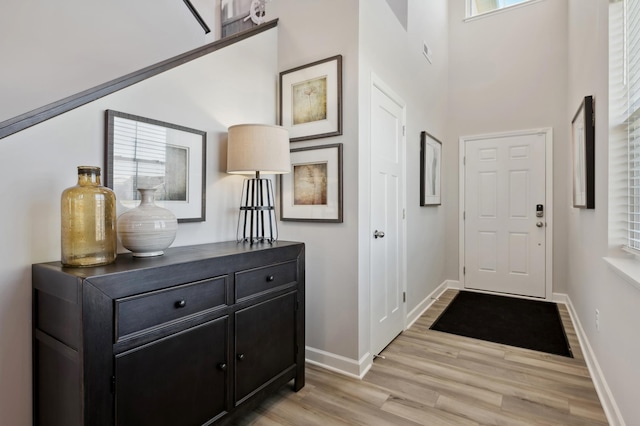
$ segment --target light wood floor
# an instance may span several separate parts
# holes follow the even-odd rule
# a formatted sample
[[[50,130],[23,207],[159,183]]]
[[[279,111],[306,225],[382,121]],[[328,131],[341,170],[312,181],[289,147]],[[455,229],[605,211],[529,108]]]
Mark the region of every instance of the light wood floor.
[[[288,386],[267,400],[253,412],[238,420],[237,425],[453,425],[606,425],[607,421],[591,379],[568,312],[564,305],[560,305],[561,314],[574,358],[552,355],[433,331],[428,328],[456,294],[457,290],[447,290],[412,327],[396,338],[382,353],[385,359],[378,358],[363,380],[354,379],[313,366],[307,366],[306,386],[296,394]]]

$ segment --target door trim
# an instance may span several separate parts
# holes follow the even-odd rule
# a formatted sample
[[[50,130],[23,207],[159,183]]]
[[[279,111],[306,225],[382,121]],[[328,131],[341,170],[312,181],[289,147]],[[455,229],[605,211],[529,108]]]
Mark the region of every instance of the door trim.
[[[546,176],[545,195],[545,212],[546,227],[545,248],[545,300],[551,300],[553,293],[553,191],[553,132],[551,127],[543,128],[467,136],[459,137],[459,259],[459,276],[460,288],[465,288],[465,276],[464,272],[465,256],[464,212],[465,208],[465,165],[464,161],[465,143],[469,141],[506,137],[545,134],[545,172]],[[539,298],[531,298],[539,300]]]

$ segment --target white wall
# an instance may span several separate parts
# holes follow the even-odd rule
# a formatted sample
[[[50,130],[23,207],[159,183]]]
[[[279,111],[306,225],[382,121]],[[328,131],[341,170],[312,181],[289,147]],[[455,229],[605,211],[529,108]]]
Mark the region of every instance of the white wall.
[[[601,258],[609,253],[608,215],[611,210],[608,202],[610,185],[616,182],[609,178],[608,65],[608,14],[609,2],[605,0],[568,0],[569,56],[567,106],[563,117],[569,123],[584,96],[593,95],[595,99],[596,127],[595,143],[596,147],[596,210],[568,209],[568,271],[567,292],[601,371],[606,379],[606,383],[600,383],[601,399],[613,417],[612,424],[640,425],[640,406],[638,402],[637,385],[640,381],[638,324],[640,324],[640,291],[616,275]],[[595,309],[600,311],[600,326],[598,331],[595,326]],[[568,166],[562,177],[570,182],[570,170]],[[616,403],[621,417],[616,417]],[[603,377],[593,377],[597,382]]]
[[[370,93],[374,76],[403,100],[406,106],[406,253],[407,272],[406,281],[408,315],[426,306],[428,295],[445,281],[445,225],[447,215],[452,214],[452,206],[445,201],[441,206],[420,207],[420,131],[427,131],[443,143],[443,153],[449,151],[456,142],[447,138],[448,55],[447,14],[449,1],[409,1],[407,32],[384,1],[367,1],[366,7],[360,7],[360,98],[360,196],[361,200],[360,221],[360,304],[361,308],[360,357],[369,350],[370,313],[368,309],[371,229],[369,212],[370,176],[369,162],[370,154]],[[424,41],[433,51],[433,64],[422,55]]]
[[[279,17],[278,30],[279,35],[278,56],[279,71],[283,71],[339,54],[343,56],[343,134],[339,136],[292,143],[292,148],[338,143],[343,143],[343,223],[278,222],[280,238],[304,241],[306,245],[306,333],[307,358],[320,363],[334,365],[348,370],[357,368],[358,350],[358,284],[357,265],[358,243],[357,237],[358,155],[358,106],[357,102],[358,36],[358,2],[339,0],[274,0],[267,4],[267,14],[270,18]]]
[[[370,337],[368,261],[369,237],[369,212],[367,202],[369,194],[368,139],[369,96],[372,72],[376,74],[402,96],[408,106],[407,130],[409,145],[407,150],[408,202],[408,311],[414,308],[438,285],[444,281],[444,229],[445,207],[419,208],[419,132],[425,129],[436,135],[444,135],[446,130],[447,62],[446,1],[431,2],[409,1],[409,32],[404,29],[385,0],[366,1],[366,5],[338,0],[319,2],[310,0],[274,1],[268,4],[268,16],[279,18],[279,66],[281,71],[338,54],[343,55],[343,136],[294,143],[292,147],[311,146],[339,142],[344,144],[344,224],[279,223],[280,236],[303,241],[307,244],[307,359],[356,375],[360,375],[371,361],[369,352]],[[428,41],[435,53],[436,63],[430,66],[422,56],[422,40]]]
[[[213,40],[213,33],[207,36],[202,28],[182,1],[168,0],[112,0],[108,1],[72,0],[41,1],[37,0],[3,0],[0,9],[0,49],[3,65],[0,70],[0,122],[13,117],[177,55]]]
[[[0,411],[3,424],[21,426],[31,425],[31,264],[60,259],[60,195],[64,189],[77,183],[77,165],[104,165],[104,110],[111,109],[207,131],[206,222],[180,224],[174,246],[230,240],[235,238],[239,197],[243,178],[226,174],[226,139],[228,126],[245,122],[275,123],[277,59],[277,30],[270,30],[245,40],[30,128],[0,140],[0,197],[3,201],[0,213],[0,233],[4,241],[0,248]],[[28,85],[28,81],[20,80],[20,86]]]
[[[458,208],[459,160],[458,138],[462,136],[545,127],[552,127],[554,144],[553,159],[554,185],[553,292],[566,292],[567,237],[566,232],[568,204],[567,167],[569,163],[568,136],[569,123],[566,118],[567,53],[567,2],[560,0],[547,0],[464,23],[465,10],[464,1],[450,2],[449,19],[450,52],[449,135],[454,143],[452,149],[445,151],[446,201],[456,213]],[[450,213],[446,228],[447,242],[446,257],[448,277],[457,277],[459,256],[458,231],[458,216]]]

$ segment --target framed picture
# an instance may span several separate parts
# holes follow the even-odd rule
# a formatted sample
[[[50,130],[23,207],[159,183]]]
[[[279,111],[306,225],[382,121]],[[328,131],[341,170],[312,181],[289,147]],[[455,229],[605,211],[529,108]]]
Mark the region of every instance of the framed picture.
[[[330,222],[343,223],[342,192],[342,144],[332,144],[319,146],[291,149],[291,173],[280,175],[280,191],[281,221]]]
[[[573,207],[591,209],[595,209],[595,128],[594,105],[593,96],[586,96],[581,103],[571,123],[571,133],[573,165],[572,169],[573,173]]]
[[[342,134],[342,56],[338,55],[280,73],[280,124],[289,131],[291,142],[340,135]]]
[[[197,222],[205,220],[206,168],[206,132],[160,121],[111,110],[106,110],[106,142],[104,184],[116,192],[117,209],[135,208],[139,203],[140,195],[137,188],[157,187],[155,195],[156,204],[172,211],[180,222]]]
[[[420,153],[420,206],[441,205],[441,173],[442,151],[442,143],[434,137],[425,131],[422,131],[420,135],[420,142],[421,146]]]

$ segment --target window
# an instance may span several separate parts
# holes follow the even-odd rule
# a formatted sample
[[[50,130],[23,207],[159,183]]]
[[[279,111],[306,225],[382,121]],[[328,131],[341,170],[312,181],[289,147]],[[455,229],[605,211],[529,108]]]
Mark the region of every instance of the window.
[[[626,21],[625,48],[624,58],[626,67],[627,105],[626,123],[627,127],[629,190],[629,248],[640,251],[640,60],[640,0],[628,0],[624,2],[626,9],[623,21]]]
[[[626,26],[625,36],[623,38],[625,42],[624,57],[626,76],[626,88],[627,102],[626,115],[628,154],[628,199],[629,203],[628,214],[628,230],[629,248],[640,251],[640,42],[640,0],[628,0],[624,2],[626,9],[624,15]]]
[[[515,6],[523,4],[535,2],[540,0],[467,0],[467,16],[468,18],[488,13]]]
[[[626,239],[624,246],[640,255],[640,0],[615,0],[610,2],[610,70],[609,74],[610,86],[610,139],[612,158],[610,167],[614,172],[622,170],[625,177],[623,182],[626,212],[624,216],[626,223]],[[615,164],[616,152],[624,152],[625,164]]]

